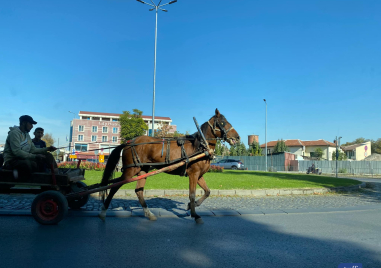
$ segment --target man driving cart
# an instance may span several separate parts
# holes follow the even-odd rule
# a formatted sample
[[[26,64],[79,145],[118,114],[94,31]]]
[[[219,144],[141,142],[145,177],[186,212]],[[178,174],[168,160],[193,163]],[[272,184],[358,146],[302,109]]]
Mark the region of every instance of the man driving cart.
[[[34,172],[45,172],[45,166],[51,167],[53,165],[54,172],[58,173],[57,165],[52,154],[48,153],[57,150],[53,145],[47,148],[36,148],[29,134],[30,131],[36,123],[30,115],[24,115],[19,118],[19,126],[10,127],[4,149],[4,169],[13,170],[15,178],[20,176],[27,177]]]

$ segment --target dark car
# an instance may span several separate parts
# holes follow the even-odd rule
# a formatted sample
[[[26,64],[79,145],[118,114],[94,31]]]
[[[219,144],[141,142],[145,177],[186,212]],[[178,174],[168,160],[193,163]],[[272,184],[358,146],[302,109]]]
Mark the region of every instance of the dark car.
[[[214,163],[211,165],[222,167],[225,169],[231,169],[235,170],[239,169],[241,170],[245,169],[243,164],[242,161],[233,159],[223,159],[216,163]]]

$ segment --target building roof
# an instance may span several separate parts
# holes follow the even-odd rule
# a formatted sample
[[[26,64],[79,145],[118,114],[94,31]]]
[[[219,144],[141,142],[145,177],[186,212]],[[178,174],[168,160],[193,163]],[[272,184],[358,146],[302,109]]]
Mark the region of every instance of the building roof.
[[[114,116],[118,117],[122,114],[110,113],[93,112],[85,111],[81,111],[80,110],[79,115],[89,115],[106,116]],[[170,117],[165,117],[155,116],[155,119],[168,120],[172,121]],[[145,119],[152,119],[152,116],[150,116],[142,115],[142,118]]]
[[[313,141],[303,141],[298,139],[296,139],[291,140],[284,140],[287,147],[294,147],[313,146],[326,146],[335,147],[336,145],[336,144],[322,139]],[[267,147],[274,147],[278,141],[271,141],[267,143]],[[265,148],[266,144],[262,144],[261,147],[261,148]]]
[[[363,144],[352,144],[354,145],[343,146],[339,147],[344,151],[351,151],[358,147],[365,145]]]

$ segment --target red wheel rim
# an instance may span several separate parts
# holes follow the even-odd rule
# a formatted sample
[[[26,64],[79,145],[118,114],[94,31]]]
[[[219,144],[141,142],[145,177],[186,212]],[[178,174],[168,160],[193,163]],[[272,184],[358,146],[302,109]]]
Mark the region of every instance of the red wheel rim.
[[[38,202],[37,207],[37,213],[40,218],[47,221],[51,220],[57,217],[58,213],[59,215],[58,205],[54,200],[50,199],[46,200],[42,200]]]

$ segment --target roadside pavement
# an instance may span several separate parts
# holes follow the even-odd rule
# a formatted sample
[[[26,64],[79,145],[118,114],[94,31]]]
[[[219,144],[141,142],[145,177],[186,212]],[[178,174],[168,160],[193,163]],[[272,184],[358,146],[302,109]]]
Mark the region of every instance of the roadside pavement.
[[[200,215],[211,216],[237,215],[256,214],[283,213],[323,212],[330,211],[362,210],[367,209],[379,208],[381,204],[381,181],[376,179],[360,179],[357,179],[364,182],[366,187],[354,191],[334,193],[296,194],[286,195],[266,195],[265,189],[262,195],[213,195],[213,190],[211,196],[199,207],[197,207],[197,211]],[[185,210],[189,201],[188,194],[168,195],[146,195],[146,200],[149,207],[157,216],[186,216],[190,214]],[[35,195],[26,195],[13,194],[11,195],[0,195],[0,215],[30,215],[30,209]],[[109,208],[108,216],[142,216],[143,214],[141,207],[135,195],[119,195],[114,197]],[[68,215],[85,216],[96,216],[102,205],[100,198],[96,195],[92,195],[86,205],[78,211],[71,211]]]

